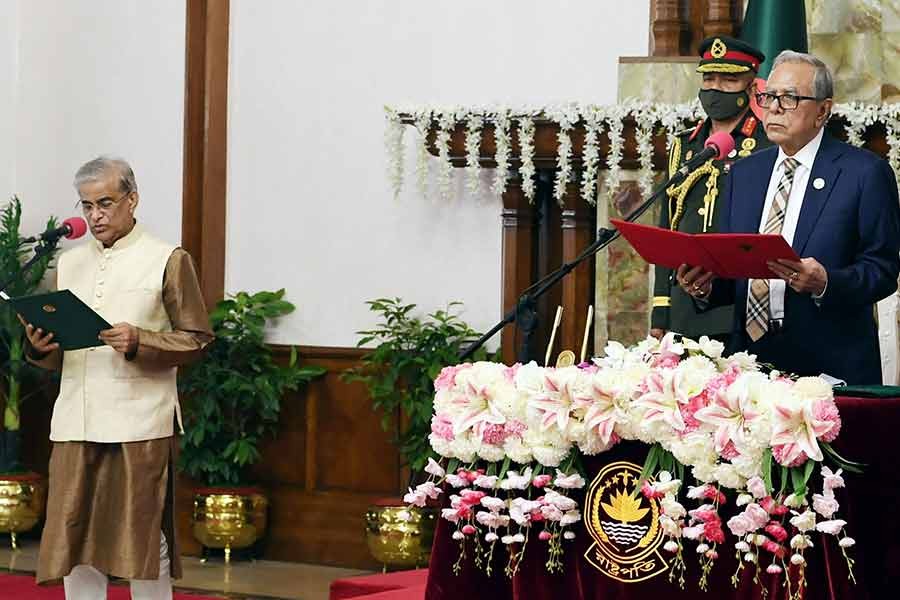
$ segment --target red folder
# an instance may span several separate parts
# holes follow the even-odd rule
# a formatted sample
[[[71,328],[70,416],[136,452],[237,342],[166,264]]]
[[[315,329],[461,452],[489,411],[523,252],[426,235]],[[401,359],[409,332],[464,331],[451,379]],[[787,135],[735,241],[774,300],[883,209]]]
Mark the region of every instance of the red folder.
[[[675,269],[682,265],[701,266],[722,278],[739,279],[746,278],[769,279],[777,278],[765,264],[776,259],[801,260],[781,234],[691,234],[619,220],[611,219],[612,223],[637,252],[649,263]]]

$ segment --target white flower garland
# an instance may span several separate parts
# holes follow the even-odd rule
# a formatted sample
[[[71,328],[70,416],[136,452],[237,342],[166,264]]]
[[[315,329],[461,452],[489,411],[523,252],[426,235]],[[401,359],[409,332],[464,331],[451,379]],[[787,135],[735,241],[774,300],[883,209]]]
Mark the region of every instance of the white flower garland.
[[[416,156],[416,166],[415,168],[418,192],[423,198],[427,197],[429,166],[429,153],[427,140],[432,121],[432,112],[430,108],[417,110],[414,114],[415,126],[420,136],[420,141]]]
[[[599,140],[605,118],[605,113],[602,107],[592,105],[585,108],[582,112],[586,130],[583,154],[583,168],[581,188],[581,198],[590,205],[596,205],[597,196],[596,191],[597,176],[600,157],[599,146]]]
[[[847,122],[845,129],[849,143],[858,147],[863,147],[864,141],[862,137],[867,127],[873,124],[878,120],[881,110],[881,106],[870,104],[864,104],[857,102],[853,102],[848,104],[836,104],[834,112],[846,118]]]
[[[623,153],[624,139],[622,134],[625,118],[629,113],[628,107],[624,105],[615,105],[608,109],[606,119],[610,144],[610,149],[607,158],[608,171],[605,180],[607,191],[607,196],[610,200],[618,190],[621,179],[621,169],[620,165]]]
[[[568,182],[572,174],[572,168],[571,161],[573,150],[570,131],[580,119],[580,111],[578,106],[574,104],[551,107],[546,113],[551,120],[559,125],[560,130],[557,136],[558,143],[556,176],[554,186],[554,197],[559,205],[563,206]]]
[[[534,178],[536,171],[533,160],[534,152],[534,143],[535,125],[532,116],[529,114],[518,116],[518,139],[520,147],[521,161],[520,172],[522,184],[521,185],[524,195],[530,202],[534,202],[535,192]]]
[[[652,139],[653,133],[653,125],[659,120],[654,106],[647,103],[633,105],[631,110],[636,122],[636,129],[635,136],[637,144],[640,168],[638,176],[638,183],[642,194],[645,198],[650,196],[653,191],[653,167],[652,163],[653,147]]]
[[[436,135],[435,144],[438,150],[440,163],[437,179],[439,194],[442,201],[449,201],[451,196],[451,182],[453,167],[449,155],[451,135],[456,123],[456,112],[451,110],[439,112],[438,123],[438,129]]]
[[[645,196],[652,190],[652,130],[659,124],[665,129],[669,148],[676,133],[703,116],[698,100],[683,104],[657,104],[628,100],[619,104],[607,106],[569,104],[546,107],[509,108],[501,107],[488,111],[478,108],[452,107],[425,107],[410,111],[401,111],[392,107],[385,107],[386,122],[385,141],[388,180],[396,198],[401,190],[404,176],[404,152],[402,112],[410,113],[422,136],[416,163],[417,188],[423,196],[427,190],[428,168],[427,134],[433,122],[437,121],[435,140],[438,156],[437,185],[441,199],[449,200],[451,192],[450,138],[457,123],[466,123],[466,143],[467,187],[470,192],[477,192],[480,185],[480,140],[484,125],[491,122],[495,128],[497,173],[490,190],[499,196],[505,189],[511,151],[510,129],[514,120],[520,150],[522,189],[528,200],[533,202],[535,195],[534,135],[536,117],[546,118],[560,127],[554,195],[558,202],[563,198],[572,170],[572,146],[571,131],[580,121],[585,127],[585,143],[582,160],[584,170],[581,181],[581,197],[592,205],[596,200],[595,185],[601,158],[608,166],[604,182],[610,197],[617,192],[621,181],[621,164],[624,146],[623,121],[630,116],[637,122],[636,138],[640,170],[638,181]],[[848,143],[859,147],[864,145],[863,137],[867,128],[879,122],[885,124],[889,162],[900,179],[900,104],[874,104],[849,103],[835,105],[833,114],[845,118]],[[610,142],[609,151],[605,157],[600,156],[600,138],[605,124]]]
[[[467,122],[465,146],[466,152],[467,191],[474,196],[477,196],[480,190],[480,149],[482,138],[482,130],[484,123],[484,118],[479,113],[469,114]]]
[[[494,120],[495,144],[496,148],[495,157],[496,166],[495,173],[495,178],[490,190],[495,196],[501,197],[506,188],[509,171],[510,139],[510,128],[509,109],[505,108],[500,108],[494,113],[493,122]]]
[[[405,128],[397,111],[385,106],[386,124],[384,137],[387,150],[387,171],[389,180],[395,200],[399,197],[404,179],[404,146],[403,139]]]

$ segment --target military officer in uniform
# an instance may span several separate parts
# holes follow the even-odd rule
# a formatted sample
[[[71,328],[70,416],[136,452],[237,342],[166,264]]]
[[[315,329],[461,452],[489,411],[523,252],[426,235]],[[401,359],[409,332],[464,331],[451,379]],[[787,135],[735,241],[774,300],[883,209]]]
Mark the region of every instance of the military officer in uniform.
[[[717,198],[733,162],[755,151],[770,145],[761,122],[751,109],[750,100],[758,68],[765,58],[762,53],[745,42],[725,36],[704,39],[699,48],[701,58],[697,70],[702,76],[702,85],[698,95],[707,117],[695,126],[676,135],[669,156],[668,175],[672,174],[704,148],[704,144],[712,133],[727,132],[735,139],[735,149],[723,160],[710,160],[692,172],[682,184],[669,188],[661,210],[660,227],[690,233],[710,233],[716,230]],[[733,306],[723,306],[699,314],[692,300],[677,284],[672,270],[656,266],[651,321],[651,334],[659,338],[669,330],[695,339],[705,335],[725,342],[732,328]]]

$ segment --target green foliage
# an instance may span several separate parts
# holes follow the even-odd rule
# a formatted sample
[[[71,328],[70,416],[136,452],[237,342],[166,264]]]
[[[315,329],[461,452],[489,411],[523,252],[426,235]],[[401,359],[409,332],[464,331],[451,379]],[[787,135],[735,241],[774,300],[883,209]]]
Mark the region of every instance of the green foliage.
[[[444,367],[457,364],[459,353],[480,335],[458,317],[456,311],[463,303],[451,302],[447,309],[434,312],[422,319],[412,316],[416,304],[404,304],[400,298],[381,298],[367,302],[371,310],[381,317],[375,329],[356,332],[362,337],[356,346],[363,347],[377,344],[374,350],[364,357],[360,366],[344,373],[343,380],[363,382],[367,387],[375,408],[382,411],[382,426],[385,431],[393,431],[400,453],[415,473],[421,470],[433,454],[428,439],[430,428],[434,390],[433,383]],[[403,428],[398,432],[392,427],[399,412],[402,417]],[[482,347],[472,360],[488,360],[488,355]]]
[[[0,211],[0,281],[12,281],[5,291],[10,296],[14,297],[30,295],[37,289],[52,261],[56,250],[48,254],[25,271],[21,267],[32,256],[34,244],[23,244],[20,230],[22,209],[20,200],[14,196]],[[4,384],[2,392],[6,399],[6,408],[4,414],[4,429],[16,432],[19,428],[21,404],[26,398],[22,396],[21,385],[24,379],[34,374],[37,370],[24,360],[25,339],[24,330],[11,306],[4,302],[0,302],[0,366]],[[56,228],[57,220],[52,216],[47,223],[47,228]]]
[[[186,434],[181,438],[180,469],[209,485],[246,485],[248,467],[260,459],[259,443],[265,437],[274,433],[278,422],[283,394],[323,374],[324,368],[298,365],[296,349],[292,348],[288,364],[282,367],[273,360],[271,348],[264,341],[265,327],[269,321],[294,311],[294,305],[283,299],[285,293],[283,288],[276,292],[263,291],[252,295],[242,292],[219,302],[210,316],[211,325],[216,337],[202,360],[183,371],[179,379],[179,388],[188,398],[184,413]]]

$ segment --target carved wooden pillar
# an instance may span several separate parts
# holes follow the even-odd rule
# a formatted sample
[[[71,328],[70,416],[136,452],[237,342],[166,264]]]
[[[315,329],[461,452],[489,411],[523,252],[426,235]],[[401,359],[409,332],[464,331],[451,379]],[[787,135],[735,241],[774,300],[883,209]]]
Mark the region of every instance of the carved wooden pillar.
[[[514,308],[520,293],[533,283],[535,252],[535,239],[536,211],[522,191],[521,180],[515,171],[507,182],[507,187],[502,196],[503,203],[502,216],[502,263],[503,267],[502,292],[502,315]],[[501,339],[502,362],[510,365],[516,363],[519,341],[516,326],[509,325],[502,330]]]
[[[731,0],[708,0],[707,5],[703,28],[704,38],[714,36],[725,35],[730,36],[734,35],[735,27],[733,16]]]
[[[595,258],[588,258],[562,280],[562,296],[563,318],[559,334],[560,343],[556,348],[555,356],[559,351],[568,349],[574,352],[577,360],[580,356],[588,308],[594,301]],[[576,176],[567,186],[562,213],[562,221],[561,225],[563,262],[572,261],[588,246],[594,241],[596,234],[596,210],[580,197],[580,176]],[[588,339],[587,357],[592,356],[592,334]],[[555,363],[555,358],[551,358],[551,364]]]
[[[650,56],[678,56],[682,54],[681,43],[687,28],[686,23],[683,18],[683,13],[680,0],[651,0],[651,23]]]

